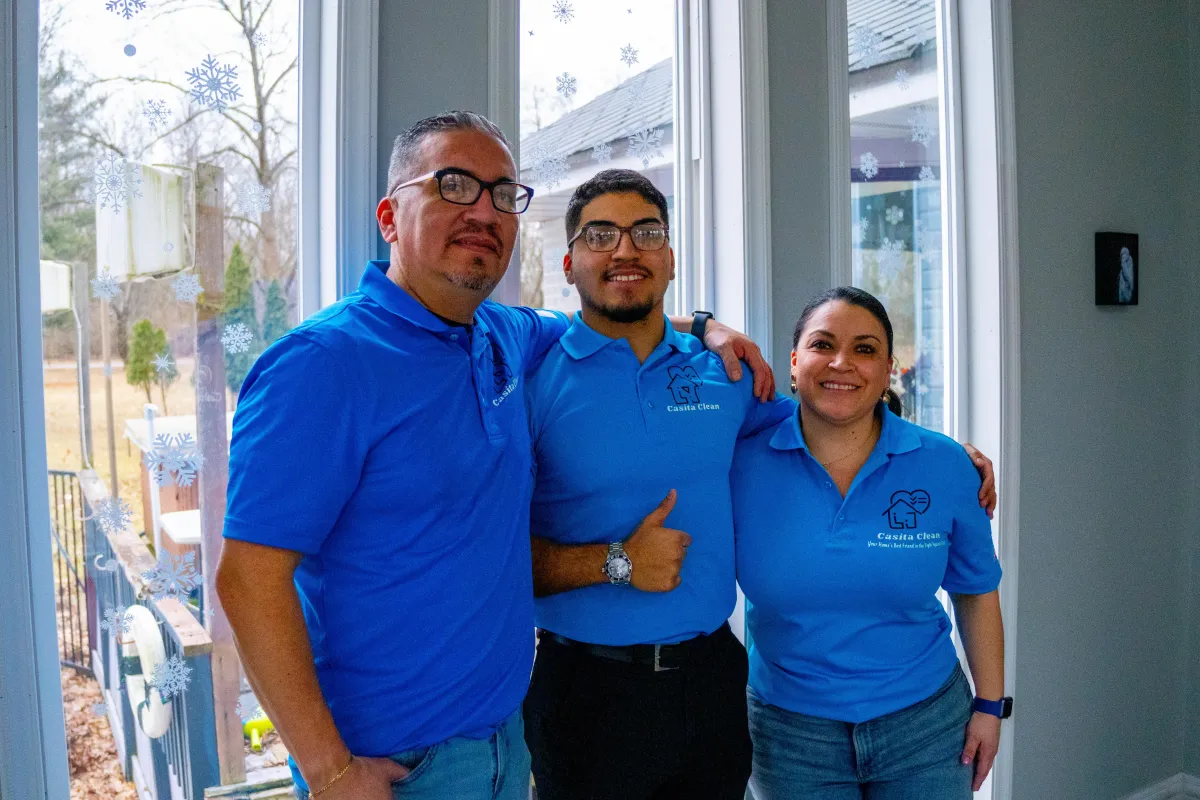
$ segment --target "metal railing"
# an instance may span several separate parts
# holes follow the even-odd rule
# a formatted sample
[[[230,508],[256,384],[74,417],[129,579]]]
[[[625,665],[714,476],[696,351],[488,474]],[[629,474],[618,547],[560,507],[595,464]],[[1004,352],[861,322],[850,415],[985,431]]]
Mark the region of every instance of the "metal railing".
[[[97,623],[93,608],[89,607],[88,575],[85,569],[85,527],[82,498],[77,474],[73,471],[49,470],[51,509],[51,534],[54,550],[55,590],[61,664],[86,673],[92,673],[91,654]]]
[[[136,534],[125,532],[105,533],[94,519],[87,519],[87,533],[94,550],[93,559],[109,569],[99,569],[94,562],[87,566],[94,579],[96,612],[102,617],[106,610],[141,604],[153,612],[163,634],[166,657],[180,656],[191,671],[186,689],[172,698],[171,725],[164,736],[152,740],[140,730],[123,685],[118,631],[110,628],[99,632],[92,661],[96,677],[100,682],[124,775],[138,786],[139,793],[160,800],[203,800],[206,788],[219,785],[218,764],[211,664],[212,641],[188,607],[173,599],[155,600],[148,591],[142,574],[155,566],[155,557]],[[92,470],[79,475],[86,517],[109,494],[106,486]]]

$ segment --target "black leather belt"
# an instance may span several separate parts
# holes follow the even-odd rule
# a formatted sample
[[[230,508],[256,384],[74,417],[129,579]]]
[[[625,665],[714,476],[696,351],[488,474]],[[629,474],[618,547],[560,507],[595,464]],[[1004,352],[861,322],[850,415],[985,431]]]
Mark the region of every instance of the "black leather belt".
[[[577,641],[546,630],[539,630],[539,641],[543,643],[547,641],[584,652],[594,656],[621,662],[652,666],[655,672],[659,672],[678,669],[697,657],[707,654],[721,638],[733,635],[726,622],[712,634],[698,636],[679,643],[662,645],[640,644],[621,646],[601,645]]]

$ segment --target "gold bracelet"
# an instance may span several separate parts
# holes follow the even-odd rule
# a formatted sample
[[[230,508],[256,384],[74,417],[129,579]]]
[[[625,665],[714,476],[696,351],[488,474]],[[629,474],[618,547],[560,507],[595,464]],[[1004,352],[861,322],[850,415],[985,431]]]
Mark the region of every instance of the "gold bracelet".
[[[353,763],[354,759],[353,753],[351,755],[351,759],[349,763],[330,781],[326,785],[319,789],[310,793],[310,797],[315,797],[324,792],[328,789],[341,778],[343,777]]]

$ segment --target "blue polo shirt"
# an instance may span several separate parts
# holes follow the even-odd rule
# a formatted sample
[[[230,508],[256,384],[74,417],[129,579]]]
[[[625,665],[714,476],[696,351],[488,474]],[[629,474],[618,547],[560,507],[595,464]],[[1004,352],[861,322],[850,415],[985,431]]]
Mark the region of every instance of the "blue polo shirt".
[[[476,311],[471,331],[444,323],[386,276],[387,262],[369,263],[357,291],[313,316],[269,347],[246,377],[233,421],[225,537],[303,553],[296,579],[322,691],[345,743],[358,756],[383,756],[457,737],[484,738],[519,707],[528,686],[534,642],[528,506],[533,468],[523,391],[525,367],[540,358],[569,325],[566,315],[484,302]]]
[[[978,502],[979,474],[961,446],[948,438],[904,421],[882,407],[883,423],[880,439],[843,499],[825,469],[808,453],[796,414],[775,427],[739,441],[731,475],[737,543],[737,575],[747,600],[751,689],[766,703],[811,716],[857,723],[904,708],[930,697],[948,678],[958,658],[950,636],[951,622],[935,594],[940,587],[952,593],[983,594],[997,589],[1002,574],[992,543],[990,521]]]
[[[731,382],[719,357],[705,350],[698,338],[676,332],[667,321],[664,339],[641,364],[626,339],[612,339],[590,328],[577,311],[568,332],[551,347],[543,363],[531,374],[527,387],[536,476],[530,514],[531,534],[565,544],[607,543],[627,538],[673,487],[677,492],[676,504],[663,525],[687,532],[693,538],[682,567],[682,585],[667,593],[649,593],[630,586],[595,585],[536,599],[536,625],[576,640],[600,644],[672,643],[714,631],[731,615],[735,604],[734,545],[729,473],[737,437],[766,428],[794,413],[795,402],[782,397],[764,404],[753,395],[753,380],[746,366],[741,381]]]

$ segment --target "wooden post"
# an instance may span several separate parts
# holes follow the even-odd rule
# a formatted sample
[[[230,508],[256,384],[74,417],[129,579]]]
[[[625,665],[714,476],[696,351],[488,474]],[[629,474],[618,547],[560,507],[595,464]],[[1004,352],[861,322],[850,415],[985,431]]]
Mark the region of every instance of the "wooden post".
[[[203,292],[196,305],[196,346],[195,351],[197,442],[203,460],[199,475],[201,524],[201,567],[203,582],[203,603],[208,631],[213,643],[211,660],[214,719],[221,785],[243,782],[245,778],[242,723],[236,711],[240,689],[240,665],[229,623],[219,603],[215,585],[215,574],[223,544],[223,523],[228,475],[228,434],[226,422],[224,357],[220,326],[223,297],[224,258],[223,227],[224,222],[223,169],[214,165],[198,164],[195,174],[196,242],[195,270]]]
[[[101,334],[104,365],[107,429],[108,449],[110,469],[110,492],[113,499],[119,498],[120,494],[119,481],[117,472],[115,446],[116,437],[113,404],[112,371],[109,326],[110,307],[107,300],[101,300]]]
[[[94,464],[90,462],[94,455],[92,440],[90,382],[90,300],[87,264],[75,263],[73,267],[73,311],[77,326],[77,375],[81,436],[81,451],[80,460],[82,469],[94,469]]]

